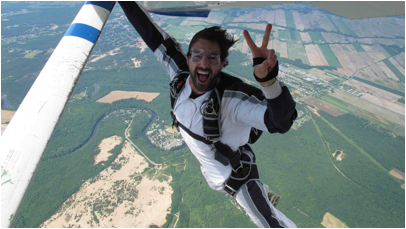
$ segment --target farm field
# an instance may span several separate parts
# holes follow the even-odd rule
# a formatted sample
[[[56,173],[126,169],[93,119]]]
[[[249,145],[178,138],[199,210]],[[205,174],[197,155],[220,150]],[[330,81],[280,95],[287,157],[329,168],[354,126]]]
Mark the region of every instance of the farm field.
[[[390,57],[388,60],[398,69],[399,72],[400,70],[401,74],[405,75],[405,68],[401,66],[401,65],[394,57]]]
[[[330,66],[332,66],[338,68],[342,68],[342,66],[328,44],[319,44],[319,46],[321,50],[322,51],[324,56],[328,62]]]
[[[302,41],[307,42],[311,42],[312,40],[308,32],[300,32],[300,34]]]
[[[400,134],[404,135],[405,125],[405,117],[398,114],[392,112],[386,109],[376,105],[370,103],[360,98],[354,96],[348,93],[340,91],[341,90],[337,90],[330,95],[335,98],[340,100],[345,101],[345,104],[350,104],[350,106],[336,106],[358,116],[363,117],[375,123],[379,123],[384,126],[393,127],[389,129]]]
[[[350,80],[345,82],[344,84],[348,85],[357,90],[358,91],[362,91],[362,92],[371,94],[391,102],[395,102],[403,97],[402,95],[395,94],[383,89],[378,88],[374,86],[364,83],[358,80],[352,79]]]
[[[308,65],[309,63],[308,56],[307,58],[306,52],[302,44],[299,44],[288,41],[287,43],[288,51],[288,55],[291,60],[300,59],[304,64]]]
[[[292,11],[285,11],[286,22],[286,26],[290,28],[296,29],[295,21]]]
[[[96,102],[105,103],[110,103],[123,99],[135,98],[140,100],[144,100],[148,102],[150,102],[154,99],[160,94],[158,93],[139,92],[133,91],[112,91],[112,92],[96,101]]]
[[[319,55],[319,54],[316,48],[317,45],[310,44],[308,45],[304,45],[305,49],[309,62],[310,65],[315,66],[325,66],[325,64],[322,59]]]
[[[344,19],[333,17],[333,20],[332,20],[342,33],[346,34],[350,36],[357,37],[357,35],[350,29],[346,23],[346,22],[350,20],[346,19]]]
[[[368,94],[364,94],[364,95],[359,98],[361,98],[373,104],[375,104],[386,109],[398,114],[405,116],[405,106],[399,105],[392,102],[390,102],[384,99],[382,99],[376,96]]]
[[[335,78],[331,76],[327,75],[326,75],[325,71],[315,68],[312,68],[308,70],[304,70],[304,71],[309,73],[310,74],[314,75],[322,79],[329,81],[334,80]]]
[[[400,72],[393,64],[389,59],[387,59],[383,60],[383,61],[390,70],[390,71],[394,73],[397,78],[403,83],[405,83],[405,75]]]
[[[323,101],[310,96],[309,97],[305,97],[303,100],[308,104],[319,109],[324,111],[330,114],[330,115],[337,116],[344,114],[348,113],[347,112],[334,106]]]
[[[286,11],[282,10],[279,9],[275,11],[275,24],[280,26],[284,27],[288,26],[286,24],[285,12]]]
[[[300,13],[298,11],[294,10],[292,12],[294,18],[296,29],[299,30],[303,31],[304,30],[304,26],[302,22],[302,20],[300,16]]]

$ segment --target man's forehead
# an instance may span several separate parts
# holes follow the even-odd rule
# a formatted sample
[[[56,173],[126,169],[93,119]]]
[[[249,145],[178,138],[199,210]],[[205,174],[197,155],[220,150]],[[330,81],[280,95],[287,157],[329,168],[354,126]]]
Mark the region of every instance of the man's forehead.
[[[216,51],[220,52],[220,46],[217,42],[204,39],[201,39],[201,38],[195,41],[190,48],[190,50],[195,49],[199,49],[209,51],[209,52]]]

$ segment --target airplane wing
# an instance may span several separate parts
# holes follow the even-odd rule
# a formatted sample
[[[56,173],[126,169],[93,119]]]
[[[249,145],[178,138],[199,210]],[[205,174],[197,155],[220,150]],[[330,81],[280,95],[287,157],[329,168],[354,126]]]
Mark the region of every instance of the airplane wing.
[[[1,138],[1,207],[1,228],[10,227],[13,222],[39,164],[42,157],[62,113],[72,93],[99,36],[116,2],[86,2],[75,18],[27,94]]]
[[[169,1],[171,2],[161,1],[136,1],[150,12],[160,14],[172,16],[184,16],[207,17],[211,9],[225,9],[234,8],[253,7],[269,5],[288,4],[299,2],[300,1],[220,1],[183,1],[177,2]],[[373,18],[382,17],[405,15],[405,1],[344,1],[308,1],[307,3],[314,6],[328,11],[335,14],[351,19]]]

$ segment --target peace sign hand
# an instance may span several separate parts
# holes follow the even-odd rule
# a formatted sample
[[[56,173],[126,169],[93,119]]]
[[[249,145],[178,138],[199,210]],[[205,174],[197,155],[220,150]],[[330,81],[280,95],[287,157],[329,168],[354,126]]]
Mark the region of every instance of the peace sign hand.
[[[271,70],[275,67],[277,60],[277,56],[275,55],[275,51],[274,49],[268,50],[267,48],[272,28],[272,24],[268,24],[266,28],[261,47],[257,47],[255,43],[253,41],[247,30],[243,30],[243,34],[251,51],[253,55],[253,58],[259,57],[266,58],[266,60],[261,64],[255,65],[254,67],[254,71],[255,75],[259,78],[265,78]]]

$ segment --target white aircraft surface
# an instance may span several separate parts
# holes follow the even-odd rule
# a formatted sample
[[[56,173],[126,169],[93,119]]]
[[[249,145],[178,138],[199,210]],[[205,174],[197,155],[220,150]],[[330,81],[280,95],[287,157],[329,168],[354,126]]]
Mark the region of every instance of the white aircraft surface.
[[[71,25],[47,62],[18,109],[1,138],[1,171],[2,175],[1,196],[1,228],[10,227],[13,223],[31,182],[58,122],[71,95],[101,32],[116,2],[86,2],[73,21]],[[138,2],[149,11],[155,13],[178,16],[207,16],[211,9],[239,8],[264,5],[293,3],[295,2],[242,2],[201,1],[197,2]],[[404,15],[405,1],[365,2],[317,2],[306,2],[344,17],[354,19]]]

